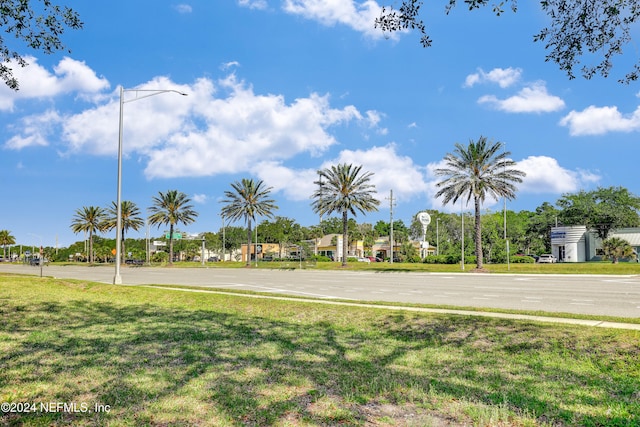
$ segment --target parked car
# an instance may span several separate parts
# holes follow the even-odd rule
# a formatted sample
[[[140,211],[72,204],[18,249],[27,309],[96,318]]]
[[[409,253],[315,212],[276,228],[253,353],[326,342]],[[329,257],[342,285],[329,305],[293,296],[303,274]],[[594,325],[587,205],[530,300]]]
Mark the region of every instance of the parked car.
[[[557,262],[557,258],[551,254],[543,254],[539,256],[537,262],[540,263],[555,263]]]

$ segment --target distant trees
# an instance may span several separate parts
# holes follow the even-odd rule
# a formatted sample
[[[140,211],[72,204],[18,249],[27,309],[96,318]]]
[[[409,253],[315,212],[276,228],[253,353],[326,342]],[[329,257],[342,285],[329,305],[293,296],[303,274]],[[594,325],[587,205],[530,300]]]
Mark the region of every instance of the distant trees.
[[[225,191],[225,199],[221,202],[225,204],[222,209],[223,216],[233,221],[243,219],[247,225],[247,255],[246,266],[250,266],[250,260],[249,251],[251,247],[252,236],[251,229],[251,223],[256,221],[256,216],[269,217],[273,217],[273,212],[277,207],[274,200],[270,198],[271,187],[266,187],[263,181],[256,181],[244,178],[231,184],[232,191]]]
[[[511,168],[517,163],[507,157],[511,153],[503,150],[502,142],[489,143],[486,137],[481,137],[476,141],[471,140],[466,147],[456,142],[454,152],[446,155],[444,159],[446,166],[435,170],[436,175],[444,177],[443,181],[437,183],[438,191],[435,197],[442,197],[445,205],[451,202],[456,203],[459,198],[466,198],[467,203],[473,199],[475,214],[475,235],[476,269],[483,269],[482,232],[480,209],[487,195],[497,199],[504,197],[511,199],[515,197],[516,188],[514,184],[521,182],[525,173],[519,170]]]
[[[640,198],[630,193],[628,189],[621,187],[610,187],[608,188],[601,188],[591,191],[582,190],[577,193],[563,195],[563,197],[556,202],[560,209],[558,216],[559,221],[565,225],[586,225],[588,229],[593,229],[602,240],[607,239],[611,231],[617,228],[640,226]]]
[[[74,233],[84,232],[89,234],[89,262],[94,263],[93,240],[94,233],[105,231],[105,222],[106,214],[104,208],[93,206],[90,206],[77,209],[72,219],[71,228]]]
[[[198,215],[191,204],[191,200],[183,193],[176,190],[170,190],[165,193],[160,192],[152,198],[153,205],[149,209],[150,214],[148,222],[152,225],[169,225],[169,264],[173,264],[173,235],[175,226],[180,223],[187,225],[195,221]]]
[[[126,253],[125,248],[125,238],[126,232],[130,229],[137,231],[144,226],[144,221],[140,215],[140,210],[134,202],[128,201],[121,201],[121,224],[122,228],[121,232],[122,240],[122,256],[124,257]],[[108,231],[115,229],[117,226],[117,203],[113,201],[111,206],[107,210],[107,215],[105,221],[105,230]]]
[[[348,235],[348,214],[357,215],[356,211],[363,213],[376,211],[380,201],[374,198],[375,186],[369,183],[374,173],[368,172],[361,173],[362,166],[354,166],[350,164],[338,164],[322,170],[318,171],[319,179],[316,183],[320,186],[312,195],[313,200],[312,205],[314,212],[323,215],[339,212],[342,216],[343,251],[342,265],[347,267]]]
[[[0,230],[0,243],[3,247],[3,258],[6,259],[6,248],[8,245],[12,245],[16,243],[14,237],[9,230]]]

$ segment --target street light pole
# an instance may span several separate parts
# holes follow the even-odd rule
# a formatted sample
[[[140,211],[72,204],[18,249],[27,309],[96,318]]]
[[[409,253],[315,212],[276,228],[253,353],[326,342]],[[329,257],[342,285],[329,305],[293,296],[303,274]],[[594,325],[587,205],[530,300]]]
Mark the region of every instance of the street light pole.
[[[119,124],[118,147],[118,158],[116,212],[116,251],[114,284],[122,284],[122,278],[120,273],[121,261],[122,231],[122,211],[121,200],[122,178],[122,162],[123,140],[123,107],[125,103],[135,101],[164,93],[173,92],[185,96],[188,94],[173,90],[134,89],[125,89],[120,85],[119,98]],[[125,92],[142,92],[147,93],[141,96],[137,96],[131,100],[125,101],[124,96]]]

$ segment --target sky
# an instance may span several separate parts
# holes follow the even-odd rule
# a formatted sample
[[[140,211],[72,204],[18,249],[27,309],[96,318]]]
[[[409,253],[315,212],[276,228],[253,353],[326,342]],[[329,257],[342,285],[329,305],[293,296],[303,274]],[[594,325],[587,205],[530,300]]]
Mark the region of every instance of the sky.
[[[555,203],[563,194],[620,185],[640,195],[636,170],[640,156],[640,86],[617,83],[639,57],[633,46],[615,61],[610,78],[570,79],[554,64],[545,61],[545,47],[532,38],[549,21],[534,2],[519,2],[519,12],[493,16],[491,8],[470,12],[461,4],[446,16],[443,2],[427,2],[422,15],[434,46],[423,49],[415,32],[384,34],[373,26],[383,4],[378,0],[195,0],[181,1],[149,0],[96,2],[68,1],[84,21],[84,29],[65,33],[62,40],[70,50],[49,55],[24,48],[30,66],[13,70],[21,83],[18,93],[0,86],[0,176],[3,198],[0,227],[10,231],[19,244],[63,247],[85,238],[70,231],[74,212],[86,206],[109,207],[116,199],[120,86],[124,88],[122,199],[135,202],[145,216],[154,196],[172,189],[186,193],[199,215],[195,223],[179,228],[190,234],[221,229],[220,204],[231,183],[247,177],[265,181],[279,207],[275,215],[292,218],[305,227],[319,223],[310,205],[318,170],[343,162],[361,166],[373,174],[380,211],[355,217],[359,223],[402,219],[407,225],[420,210],[435,209],[448,212],[471,211],[472,206],[445,206],[434,196],[439,178],[433,174],[456,143],[465,144],[482,136],[504,143],[517,167],[527,173],[508,209],[533,211],[544,202]],[[487,199],[482,209],[502,210],[504,201]],[[135,89],[165,91],[144,99]],[[150,228],[150,236],[164,235],[165,226]],[[126,236],[144,237],[145,229]]]

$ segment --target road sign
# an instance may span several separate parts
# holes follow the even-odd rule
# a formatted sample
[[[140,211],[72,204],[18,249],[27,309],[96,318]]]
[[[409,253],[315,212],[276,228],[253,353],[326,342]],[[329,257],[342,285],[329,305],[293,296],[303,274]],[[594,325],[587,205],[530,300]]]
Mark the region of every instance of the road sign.
[[[173,239],[176,240],[182,239],[182,234],[180,233],[173,233]],[[168,239],[170,238],[170,236],[168,232],[166,235],[165,233],[165,238]]]

